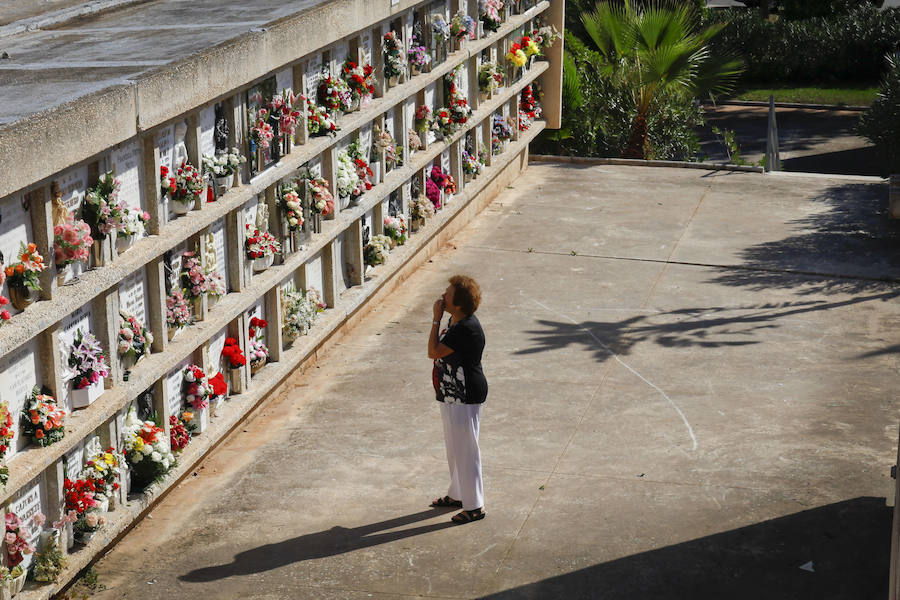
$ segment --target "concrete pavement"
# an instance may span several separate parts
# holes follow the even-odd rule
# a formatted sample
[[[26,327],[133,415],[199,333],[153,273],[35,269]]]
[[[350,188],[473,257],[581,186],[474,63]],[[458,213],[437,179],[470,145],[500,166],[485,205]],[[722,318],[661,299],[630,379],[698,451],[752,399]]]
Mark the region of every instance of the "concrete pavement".
[[[652,598],[881,599],[886,591],[892,479],[900,412],[896,404],[900,354],[900,227],[885,223],[886,186],[857,180],[637,167],[535,164],[472,224],[308,372],[290,382],[244,428],[237,431],[96,566],[104,590],[94,598],[328,598]],[[487,519],[464,527],[449,526],[450,511],[430,510],[427,501],[446,490],[447,478],[438,408],[432,399],[425,349],[431,304],[454,272],[472,273],[486,292],[479,314],[489,340],[483,362],[491,386],[482,427]]]

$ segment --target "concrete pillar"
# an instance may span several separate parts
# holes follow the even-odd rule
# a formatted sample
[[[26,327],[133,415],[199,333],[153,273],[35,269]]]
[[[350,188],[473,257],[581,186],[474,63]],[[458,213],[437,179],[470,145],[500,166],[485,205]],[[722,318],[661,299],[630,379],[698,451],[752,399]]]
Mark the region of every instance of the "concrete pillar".
[[[362,285],[364,278],[363,247],[362,246],[362,224],[361,219],[355,219],[345,232],[344,241],[344,257],[349,267],[349,272],[350,285]]]
[[[269,362],[279,362],[281,359],[282,350],[284,346],[283,332],[282,328],[283,318],[281,300],[282,287],[280,283],[266,292],[264,300],[267,320],[269,324],[266,329],[266,333],[269,351]]]
[[[65,458],[60,458],[47,467],[44,472],[47,496],[47,512],[45,515],[47,523],[52,523],[60,520],[64,513],[65,509],[64,489],[65,471]],[[64,527],[60,534],[60,548],[64,554],[66,554],[71,542],[67,537],[67,528]]]
[[[121,380],[121,370],[119,361],[115,359],[117,345],[119,318],[119,300],[117,288],[110,288],[99,294],[93,298],[91,307],[94,323],[93,333],[99,341],[107,357],[110,368],[110,376],[105,379],[104,384],[106,390],[112,388],[116,382]]]
[[[164,352],[168,345],[166,314],[166,277],[164,257],[157,257],[146,264],[148,291],[147,312],[148,322],[144,324],[149,328],[153,336],[153,341],[151,347],[153,352]]]
[[[147,233],[151,235],[158,235],[167,218],[165,211],[165,203],[161,201],[160,188],[160,154],[152,134],[145,134],[141,140],[141,158],[140,179],[142,186],[142,197],[145,201],[145,207],[150,216],[149,222],[146,226]]]
[[[562,81],[564,38],[561,38],[552,46],[546,50],[545,54],[549,62],[549,68],[540,76],[543,93],[542,103],[543,116],[547,124],[547,129],[559,129],[562,125]],[[559,31],[563,32],[565,27],[565,0],[551,0],[550,8],[542,14],[546,24],[555,26]]]
[[[47,187],[43,186],[27,193],[28,210],[31,216],[33,241],[36,245],[39,253],[44,259],[44,263],[49,266],[40,275],[41,292],[40,297],[44,300],[51,300],[58,296],[56,277],[56,270],[53,250],[54,244],[53,199]],[[14,262],[13,257],[7,257],[7,264]]]
[[[61,399],[62,392],[66,385],[61,375],[62,371],[60,363],[63,359],[61,351],[60,334],[62,330],[61,322],[57,322],[39,334],[39,353],[44,373],[44,379],[39,384],[49,387],[54,398]]]
[[[335,244],[333,240],[325,245],[322,250],[323,300],[328,308],[334,308],[337,300],[336,295],[336,277],[340,274],[337,269],[338,265],[335,255]]]
[[[227,213],[225,220],[226,232],[226,239],[232,243],[229,254],[231,258],[228,262],[228,272],[231,291],[240,292],[247,288],[248,281],[245,277],[245,270],[244,266],[246,262],[244,220],[243,206]]]

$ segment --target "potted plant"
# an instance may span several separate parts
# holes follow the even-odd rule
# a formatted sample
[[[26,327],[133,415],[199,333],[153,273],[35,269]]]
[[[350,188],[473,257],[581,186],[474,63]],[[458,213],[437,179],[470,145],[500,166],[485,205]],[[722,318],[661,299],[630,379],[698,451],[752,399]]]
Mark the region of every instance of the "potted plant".
[[[183,329],[192,323],[192,317],[190,307],[182,289],[175,287],[166,299],[166,318],[168,338],[171,341]]]
[[[246,236],[245,245],[247,257],[252,261],[252,268],[254,273],[258,273],[264,271],[274,263],[274,255],[281,252],[281,244],[272,234],[266,231],[261,231],[250,224],[246,224]]]
[[[100,343],[92,333],[84,333],[79,328],[75,333],[73,346],[68,359],[68,365],[72,373],[71,381],[73,388],[70,395],[73,408],[85,408],[89,406],[104,392],[104,378],[109,376],[109,368],[102,350]]]
[[[22,428],[23,434],[29,437],[40,446],[45,447],[63,439],[65,434],[65,428],[63,422],[67,413],[58,407],[54,398],[48,394],[42,394],[39,388],[35,387],[32,392],[26,400],[24,409],[22,413]]]
[[[262,331],[268,324],[266,320],[258,318],[254,316],[250,319],[249,336],[250,340],[248,353],[250,362],[251,376],[260,370],[266,364],[269,353],[268,349],[264,342],[264,332]]]
[[[227,337],[223,348],[222,355],[225,358],[229,376],[230,393],[235,394],[239,394],[243,392],[243,380],[241,370],[247,363],[246,359],[236,339],[231,337]]]
[[[139,360],[150,353],[150,346],[153,340],[152,334],[135,316],[120,310],[120,317],[117,341],[117,351],[127,380],[128,373]]]
[[[37,247],[33,242],[26,245],[20,242],[20,249],[17,256],[19,260],[5,267],[5,272],[12,304],[16,309],[23,310],[32,304],[41,288],[39,274],[47,267],[43,262],[43,258],[37,251]]]
[[[389,82],[393,86],[405,72],[406,68],[406,63],[403,48],[403,44],[396,32],[392,30],[385,34],[382,39],[382,49],[384,65],[384,76]]]
[[[195,208],[206,187],[206,183],[198,170],[188,162],[183,162],[176,171],[173,179],[173,184],[169,189],[168,194],[172,204],[173,211],[179,215],[185,215]]]
[[[57,282],[60,286],[78,279],[82,272],[84,263],[89,260],[93,241],[90,226],[82,220],[74,219],[66,210],[64,219],[61,223],[54,225],[54,260],[57,271]]]

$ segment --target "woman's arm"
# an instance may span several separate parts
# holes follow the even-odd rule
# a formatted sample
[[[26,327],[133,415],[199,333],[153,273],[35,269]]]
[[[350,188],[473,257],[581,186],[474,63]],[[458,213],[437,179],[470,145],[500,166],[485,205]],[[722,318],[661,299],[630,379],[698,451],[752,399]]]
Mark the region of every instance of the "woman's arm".
[[[454,352],[453,349],[438,341],[440,321],[444,311],[444,303],[443,299],[439,299],[434,303],[433,310],[433,321],[429,335],[427,348],[428,352],[428,358],[433,359],[442,358]]]

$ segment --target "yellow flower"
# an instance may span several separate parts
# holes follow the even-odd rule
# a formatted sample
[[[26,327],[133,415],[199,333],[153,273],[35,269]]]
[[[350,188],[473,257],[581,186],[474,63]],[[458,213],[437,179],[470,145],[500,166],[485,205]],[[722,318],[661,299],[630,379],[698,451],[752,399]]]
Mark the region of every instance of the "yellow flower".
[[[136,451],[140,451],[142,450],[144,446],[144,442],[143,441],[140,437],[136,437],[134,441],[133,446]]]
[[[106,463],[110,465],[114,465],[115,464],[115,460],[114,456],[110,453],[106,453],[105,455],[104,453],[103,459]]]

